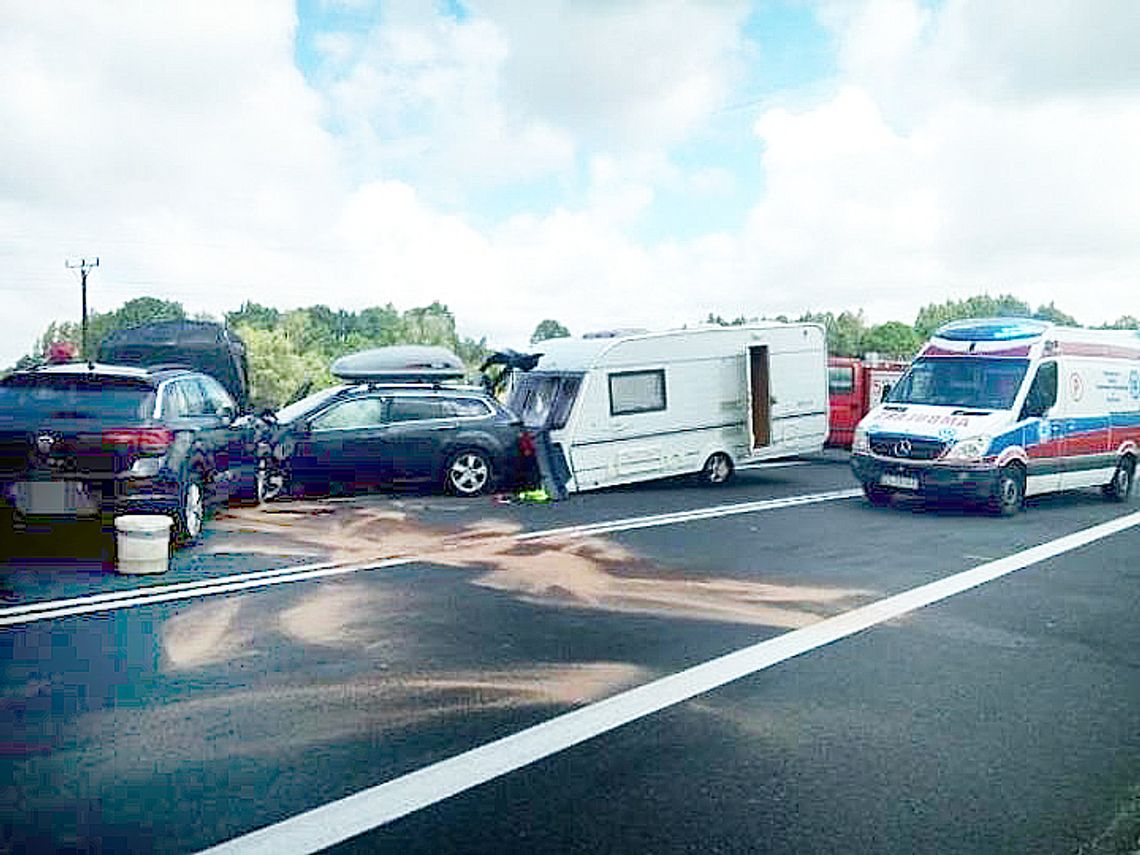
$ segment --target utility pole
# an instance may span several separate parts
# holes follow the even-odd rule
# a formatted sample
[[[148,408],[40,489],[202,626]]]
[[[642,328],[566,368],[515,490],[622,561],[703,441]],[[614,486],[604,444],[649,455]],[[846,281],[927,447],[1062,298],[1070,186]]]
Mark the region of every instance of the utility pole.
[[[87,348],[87,278],[88,270],[99,266],[99,257],[89,258],[83,258],[76,260],[65,260],[65,267],[69,269],[79,269],[81,278],[82,305],[81,312],[81,340],[80,355],[81,359],[88,359]]]

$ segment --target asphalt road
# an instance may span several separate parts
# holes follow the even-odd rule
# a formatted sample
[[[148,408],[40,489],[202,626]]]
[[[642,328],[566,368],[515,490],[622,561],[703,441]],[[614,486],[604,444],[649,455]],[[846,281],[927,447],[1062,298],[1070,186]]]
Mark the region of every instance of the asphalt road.
[[[951,508],[873,507],[849,493],[855,482],[839,455],[742,472],[733,484],[712,491],[676,481],[590,494],[546,506],[412,495],[278,504],[219,517],[199,546],[175,554],[169,574],[145,579],[115,576],[100,566],[98,538],[56,532],[32,539],[0,576],[0,851],[191,852],[232,839],[237,852],[258,842],[243,835],[267,826],[266,851],[295,851],[297,816],[360,792],[366,795],[310,817],[318,827],[372,829],[336,845],[336,851],[453,852],[1126,852],[1140,778],[1139,525],[1025,558],[1024,567],[800,652],[702,692],[703,663],[767,641],[762,651],[878,608],[883,600],[970,570],[1135,513],[1090,491],[1031,501],[1027,512],[1009,520]],[[558,751],[560,716],[606,710],[605,698],[632,720]],[[636,688],[671,675],[693,696],[645,713]],[[418,808],[378,827],[375,820],[426,775]],[[534,725],[534,761],[512,765],[519,733]],[[482,747],[477,763],[464,767],[465,752]],[[262,570],[319,567],[275,576]],[[21,610],[50,601],[51,611]]]

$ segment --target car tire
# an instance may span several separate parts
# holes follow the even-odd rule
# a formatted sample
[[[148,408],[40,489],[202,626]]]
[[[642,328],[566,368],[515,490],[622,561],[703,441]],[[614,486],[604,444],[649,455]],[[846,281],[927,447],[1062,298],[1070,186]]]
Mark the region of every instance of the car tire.
[[[444,485],[447,492],[453,495],[468,497],[482,495],[491,488],[493,481],[493,472],[490,457],[486,452],[478,449],[466,449],[451,456],[445,468],[444,477]]]
[[[201,534],[204,526],[206,513],[206,496],[203,476],[199,470],[193,469],[181,484],[179,490],[179,501],[175,523],[175,539],[178,545],[190,545],[197,541]]]
[[[872,483],[862,483],[863,492],[869,503],[877,507],[887,506],[890,502],[891,496],[890,492]]]
[[[6,507],[0,509],[0,559],[11,558],[15,553],[17,543],[16,539],[18,535],[15,523],[15,513],[13,509]]]
[[[701,484],[708,486],[718,486],[728,483],[733,477],[735,469],[731,456],[723,452],[716,452],[709,456],[698,476]]]
[[[1014,516],[1021,511],[1024,505],[1026,479],[1024,470],[1018,465],[1010,464],[1001,469],[998,477],[990,503],[991,510],[999,516],[1008,517]]]
[[[240,507],[254,506],[262,501],[262,465],[260,461],[255,467],[252,476],[243,475],[238,481],[230,500],[230,504]]]
[[[1130,499],[1133,491],[1136,465],[1135,460],[1130,456],[1125,456],[1118,464],[1111,482],[1102,488],[1103,494],[1108,500],[1119,503],[1126,502]]]
[[[257,481],[257,498],[259,504],[274,501],[286,496],[289,490],[288,477],[284,468],[275,461],[264,457],[258,464]]]

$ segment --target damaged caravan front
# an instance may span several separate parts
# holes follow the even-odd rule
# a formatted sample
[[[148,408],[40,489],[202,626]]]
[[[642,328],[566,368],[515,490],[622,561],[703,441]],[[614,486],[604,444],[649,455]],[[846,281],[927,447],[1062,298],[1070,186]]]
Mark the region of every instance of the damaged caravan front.
[[[741,464],[821,450],[828,431],[828,394],[825,331],[820,325],[771,323],[744,326],[706,327],[659,332],[554,339],[541,342],[543,351],[536,367],[514,378],[508,404],[531,429],[548,431],[557,469],[566,474],[568,491],[579,491],[691,473],[712,484],[726,481]]]

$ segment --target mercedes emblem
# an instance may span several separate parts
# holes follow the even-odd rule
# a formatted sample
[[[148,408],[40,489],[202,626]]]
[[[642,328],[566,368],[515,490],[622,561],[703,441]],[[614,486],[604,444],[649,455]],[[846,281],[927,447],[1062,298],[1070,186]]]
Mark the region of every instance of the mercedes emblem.
[[[43,455],[49,455],[55,443],[55,438],[49,434],[42,434],[37,437],[35,442],[37,450]]]
[[[908,457],[911,455],[912,447],[911,441],[908,439],[902,439],[894,445],[893,450],[896,457]]]

